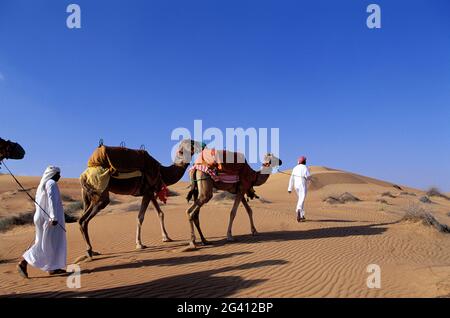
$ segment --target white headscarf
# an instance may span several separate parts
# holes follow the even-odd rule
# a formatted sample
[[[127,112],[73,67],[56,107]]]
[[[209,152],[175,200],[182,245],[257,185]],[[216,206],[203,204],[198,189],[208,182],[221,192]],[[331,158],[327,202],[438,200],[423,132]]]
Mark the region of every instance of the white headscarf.
[[[53,166],[49,166],[45,171],[38,187],[37,190],[36,196],[45,190],[45,184],[51,179],[58,173],[60,173],[60,168]]]

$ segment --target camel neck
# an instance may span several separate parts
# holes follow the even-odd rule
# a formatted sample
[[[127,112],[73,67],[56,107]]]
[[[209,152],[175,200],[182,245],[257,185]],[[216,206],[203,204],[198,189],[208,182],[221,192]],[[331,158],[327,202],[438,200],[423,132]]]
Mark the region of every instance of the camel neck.
[[[189,164],[185,164],[181,166],[179,165],[173,164],[169,167],[161,166],[161,176],[163,181],[165,185],[169,186],[174,184],[178,182],[183,176]]]
[[[270,176],[271,172],[271,168],[264,167],[263,166],[261,170],[257,172],[257,179],[255,183],[255,186],[259,186],[265,183],[266,183]]]

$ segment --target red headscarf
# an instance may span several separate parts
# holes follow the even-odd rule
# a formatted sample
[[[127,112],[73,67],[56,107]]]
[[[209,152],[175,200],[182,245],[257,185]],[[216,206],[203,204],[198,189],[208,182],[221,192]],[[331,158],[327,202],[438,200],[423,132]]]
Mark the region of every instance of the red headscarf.
[[[298,160],[298,164],[306,164],[306,157],[305,156],[301,156]]]

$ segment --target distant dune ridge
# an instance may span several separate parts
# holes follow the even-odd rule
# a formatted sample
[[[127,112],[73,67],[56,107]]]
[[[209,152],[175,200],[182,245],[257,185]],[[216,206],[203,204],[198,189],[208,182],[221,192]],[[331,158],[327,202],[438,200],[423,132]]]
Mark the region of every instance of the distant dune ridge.
[[[450,202],[440,190],[424,191],[326,167],[311,167],[313,180],[306,202],[306,223],[296,223],[295,216],[296,195],[287,193],[289,175],[277,174],[271,177],[267,184],[256,189],[260,199],[250,201],[259,236],[251,237],[248,216],[241,205],[232,229],[237,242],[227,243],[225,238],[233,195],[221,192],[216,193],[213,204],[203,207],[200,220],[206,236],[214,245],[193,250],[186,250],[190,232],[185,211],[188,207],[185,198],[188,183],[182,182],[172,187],[168,204],[163,205],[167,230],[175,242],[162,244],[156,213],[149,208],[143,227],[143,242],[150,247],[142,251],[135,251],[135,229],[140,198],[112,195],[113,203],[89,224],[95,250],[104,254],[91,262],[82,263],[82,289],[69,291],[64,277],[50,277],[34,269],[30,269],[30,277],[45,277],[41,279],[22,280],[15,270],[15,264],[34,236],[34,228],[29,219],[34,211],[34,206],[7,175],[0,175],[0,224],[27,214],[26,225],[10,225],[0,236],[0,296],[77,297],[340,297],[444,297],[450,295],[450,236],[447,232],[450,221]],[[81,212],[80,187],[78,179],[64,179],[59,182],[66,212],[76,219]],[[85,246],[76,222],[67,225],[69,263],[84,254]],[[382,271],[382,289],[369,289],[366,284],[369,264],[378,264]],[[20,181],[34,194],[39,177],[20,177]],[[427,197],[433,204],[421,202],[421,197]]]

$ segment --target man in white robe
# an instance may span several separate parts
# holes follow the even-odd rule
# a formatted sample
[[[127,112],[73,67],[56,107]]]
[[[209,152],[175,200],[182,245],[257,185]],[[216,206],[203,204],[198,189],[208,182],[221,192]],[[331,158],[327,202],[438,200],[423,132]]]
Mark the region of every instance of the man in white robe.
[[[298,164],[293,170],[290,179],[288,188],[288,192],[291,193],[294,188],[298,196],[298,202],[296,208],[297,222],[305,222],[305,214],[304,205],[306,197],[307,191],[307,186],[310,179],[310,174],[309,170],[306,165],[306,157],[303,156],[298,159]]]
[[[47,272],[52,275],[65,273],[66,261],[66,243],[65,220],[62,202],[60,192],[57,183],[60,178],[60,169],[56,167],[51,166],[46,169],[36,192],[36,211],[34,217],[34,222],[36,229],[35,244],[23,254],[23,260],[18,264],[17,268],[22,277],[28,278],[27,267],[28,264]]]

